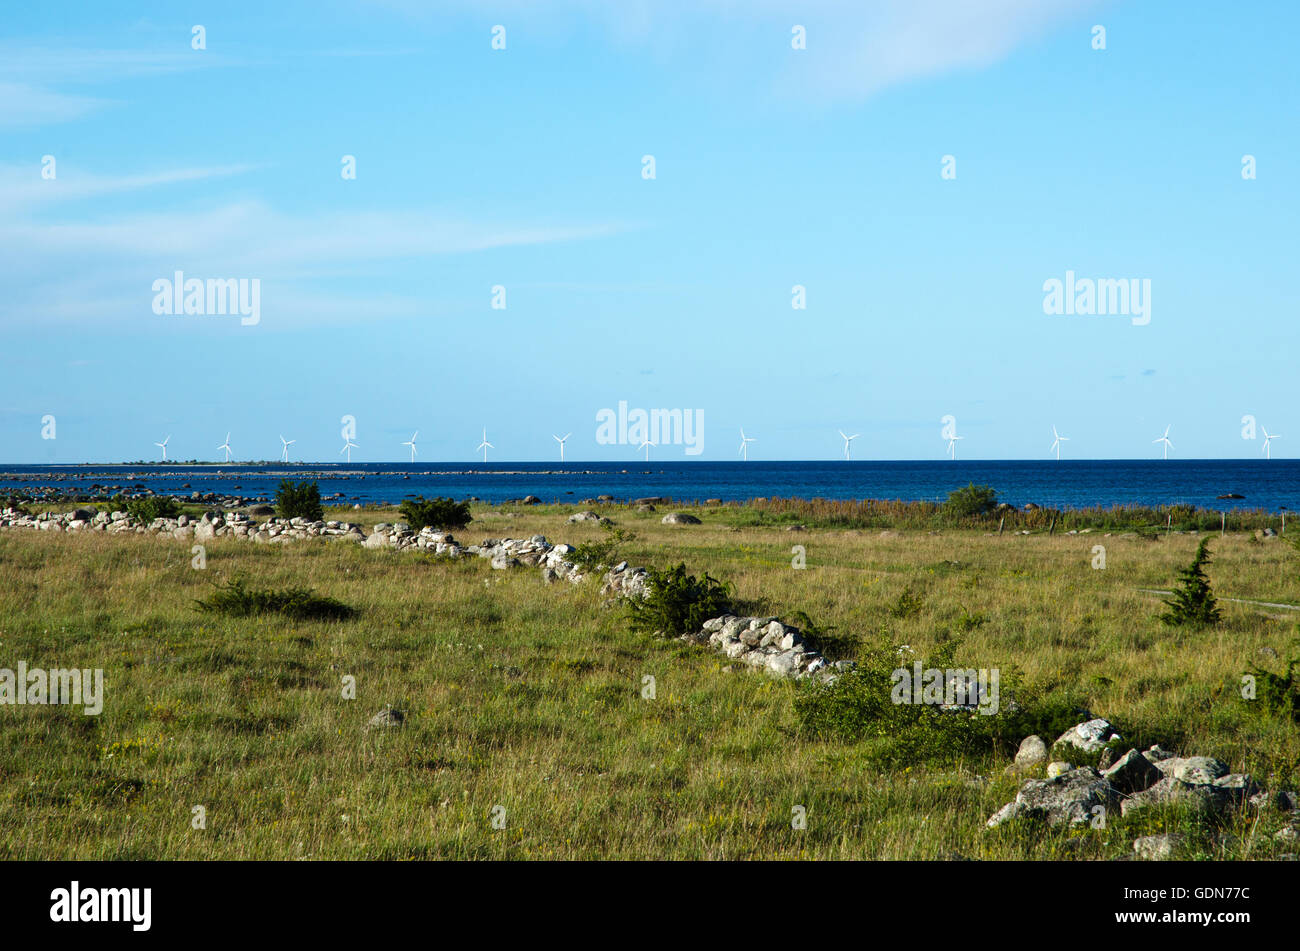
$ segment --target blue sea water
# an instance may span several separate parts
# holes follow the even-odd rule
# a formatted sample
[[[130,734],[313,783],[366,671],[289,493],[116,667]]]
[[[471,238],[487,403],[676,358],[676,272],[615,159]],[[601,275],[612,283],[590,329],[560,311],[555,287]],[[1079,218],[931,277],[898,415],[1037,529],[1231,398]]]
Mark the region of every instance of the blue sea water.
[[[396,502],[413,495],[472,497],[495,503],[534,494],[545,502],[576,502],[608,493],[620,500],[659,495],[681,501],[720,499],[739,502],[759,497],[937,500],[969,482],[992,485],[1004,502],[1062,508],[1134,504],[1149,505],[1185,503],[1205,508],[1291,510],[1300,505],[1300,460],[1258,460],[938,461],[851,461],[583,463],[420,463],[160,465],[0,465],[0,493],[51,484],[66,491],[89,491],[92,486],[145,486],[159,493],[183,495],[198,492],[249,497],[272,496],[281,477],[318,480],[323,496],[339,492],[347,502]],[[1221,501],[1217,496],[1232,492],[1245,498]]]

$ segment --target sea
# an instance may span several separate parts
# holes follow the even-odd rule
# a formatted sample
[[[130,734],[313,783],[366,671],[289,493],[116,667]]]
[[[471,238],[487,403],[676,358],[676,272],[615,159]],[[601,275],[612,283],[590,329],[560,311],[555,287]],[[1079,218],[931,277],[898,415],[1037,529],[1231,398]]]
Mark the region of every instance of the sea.
[[[1207,509],[1293,510],[1300,505],[1300,460],[1191,460],[879,461],[688,461],[637,463],[340,463],[0,465],[0,495],[47,486],[69,493],[104,494],[145,489],[182,497],[197,493],[270,499],[282,478],[314,480],[335,503],[398,503],[411,496],[446,496],[497,503],[535,495],[543,502],[576,503],[607,494],[620,501],[655,496],[682,502],[788,497],[837,499],[942,500],[953,490],[971,483],[993,486],[1002,502],[1064,509],[1098,506],[1188,504]]]

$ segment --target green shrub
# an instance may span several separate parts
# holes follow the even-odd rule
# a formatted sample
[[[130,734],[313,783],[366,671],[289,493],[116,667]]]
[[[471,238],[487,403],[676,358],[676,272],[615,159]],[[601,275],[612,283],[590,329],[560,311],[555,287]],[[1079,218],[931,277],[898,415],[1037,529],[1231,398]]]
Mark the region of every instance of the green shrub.
[[[699,632],[704,621],[732,612],[729,586],[706,574],[701,579],[687,573],[683,562],[664,571],[649,569],[647,575],[648,596],[643,600],[634,599],[628,602],[630,624],[633,629],[646,632],[661,632],[669,636]]]
[[[835,627],[818,623],[805,611],[798,610],[788,616],[788,623],[799,629],[806,643],[813,649],[831,659],[843,658],[855,655],[860,645],[860,639],[854,635],[836,633]]]
[[[602,523],[601,527],[606,536],[598,541],[585,542],[575,546],[575,551],[569,555],[569,560],[582,570],[588,572],[596,570],[602,566],[609,567],[619,562],[618,553],[621,546],[636,539],[636,534],[608,523]]]
[[[288,519],[300,517],[312,522],[323,520],[323,509],[321,503],[318,483],[305,481],[299,482],[285,479],[280,482],[277,492],[275,504],[276,516]]]
[[[333,598],[318,596],[310,588],[262,589],[249,588],[241,578],[219,586],[218,590],[206,600],[196,600],[199,609],[206,612],[241,617],[272,613],[278,613],[297,620],[341,620],[353,617],[357,613],[354,609]]]
[[[932,703],[894,703],[895,671],[902,668],[910,671],[916,658],[900,659],[897,649],[883,643],[862,650],[856,667],[827,686],[809,683],[795,699],[795,709],[804,729],[818,738],[872,742],[868,757],[880,768],[897,769],[920,765],[947,766],[962,760],[1013,752],[1022,738],[1032,734],[1053,738],[1079,722],[1076,698],[1058,691],[1042,692],[1020,683],[1012,670],[1000,670],[997,714],[944,710]],[[960,643],[953,639],[935,650],[922,668],[965,669],[953,660]]]
[[[1222,618],[1203,567],[1211,562],[1208,548],[1209,537],[1201,539],[1193,561],[1189,567],[1179,571],[1180,581],[1172,599],[1163,602],[1171,609],[1160,617],[1167,625],[1210,625],[1218,623]]]
[[[1279,714],[1300,723],[1300,677],[1296,677],[1296,668],[1300,666],[1300,659],[1292,659],[1287,666],[1285,675],[1279,675],[1255,665],[1251,666],[1251,672],[1256,678],[1256,699],[1270,714]]]
[[[399,508],[402,517],[408,524],[411,530],[416,531],[429,527],[442,531],[465,528],[472,520],[469,502],[456,502],[450,497],[438,497],[427,499],[421,496],[403,501]]]
[[[943,506],[945,513],[951,516],[964,517],[982,515],[993,511],[998,505],[996,492],[991,486],[970,484],[966,487],[958,489],[950,493]]]
[[[157,518],[177,518],[182,512],[181,507],[177,501],[170,497],[165,497],[154,496],[142,498],[126,499],[119,496],[120,503],[131,518],[136,521],[147,525]]]
[[[924,604],[923,598],[915,593],[909,585],[904,588],[897,601],[890,611],[892,617],[902,619],[914,616],[920,612]]]

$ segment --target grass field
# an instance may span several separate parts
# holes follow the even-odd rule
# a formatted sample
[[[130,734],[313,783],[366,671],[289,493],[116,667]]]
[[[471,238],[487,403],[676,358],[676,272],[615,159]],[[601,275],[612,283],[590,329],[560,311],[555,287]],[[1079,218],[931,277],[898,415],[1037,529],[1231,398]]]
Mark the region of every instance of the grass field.
[[[486,561],[367,550],[347,541],[259,545],[227,538],[207,542],[207,569],[192,569],[190,543],[169,539],[11,530],[0,533],[0,666],[104,668],[107,694],[100,717],[69,707],[0,706],[0,857],[12,859],[1057,858],[1114,858],[1131,854],[1133,837],[1172,828],[1188,831],[1192,858],[1271,858],[1286,850],[1273,839],[1284,817],[1250,811],[1211,831],[1181,812],[1160,812],[1071,832],[1016,826],[989,831],[983,823],[1017,789],[1006,748],[947,763],[925,758],[903,769],[882,767],[875,739],[827,739],[809,734],[796,712],[796,698],[816,686],[726,670],[728,660],[683,642],[631,633],[622,609],[604,605],[597,579],[546,586],[537,569],[491,570]],[[729,582],[745,612],[788,617],[802,609],[823,629],[828,654],[852,658],[863,645],[909,645],[919,657],[955,640],[965,665],[1013,670],[1028,684],[1073,699],[1143,743],[1222,759],[1273,788],[1295,788],[1300,774],[1300,734],[1293,719],[1239,698],[1240,678],[1257,662],[1279,672],[1300,652],[1299,611],[1224,601],[1222,625],[1201,630],[1164,627],[1159,598],[1140,589],[1168,589],[1195,550],[1196,536],[992,535],[985,531],[782,530],[739,511],[702,510],[702,526],[661,525],[657,514],[614,508],[608,513],[637,536],[620,554],[634,566],[681,562]],[[1210,576],[1218,596],[1300,605],[1300,558],[1285,541],[1231,533],[1214,539]],[[308,586],[357,610],[347,621],[291,621],[275,615],[237,618],[202,613],[194,601],[240,575],[268,587]],[[564,524],[571,509],[478,507],[462,541],[540,533],[573,544],[602,537],[595,526]],[[367,729],[367,720],[389,704],[406,714],[399,729]],[[394,521],[395,511],[370,509],[362,522]],[[343,677],[356,677],[356,700],[343,699]],[[1106,568],[1093,569],[1094,545],[1105,545]],[[795,545],[806,548],[806,569],[792,568]],[[791,828],[794,807],[806,810],[806,829]],[[646,676],[655,677],[655,699],[642,699]],[[206,828],[193,828],[195,806],[205,810]],[[915,610],[896,610],[906,589]],[[325,516],[358,521],[349,508]]]

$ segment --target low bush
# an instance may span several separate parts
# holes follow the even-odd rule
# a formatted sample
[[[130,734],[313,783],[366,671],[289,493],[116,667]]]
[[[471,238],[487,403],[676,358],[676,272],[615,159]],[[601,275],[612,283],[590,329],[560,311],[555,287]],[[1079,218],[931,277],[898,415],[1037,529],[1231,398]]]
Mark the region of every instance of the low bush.
[[[838,633],[835,627],[818,623],[806,611],[798,610],[788,616],[788,623],[800,631],[806,643],[813,649],[830,659],[848,658],[856,654],[860,644],[858,636]]]
[[[618,554],[622,545],[636,539],[636,534],[608,523],[602,523],[601,527],[605,535],[601,540],[580,543],[569,556],[570,561],[584,571],[590,572],[602,567],[611,567],[619,561]]]
[[[873,742],[868,757],[881,768],[898,769],[919,765],[947,766],[965,759],[989,758],[993,753],[1013,753],[1022,738],[1033,733],[1052,739],[1080,721],[1077,698],[1060,690],[1042,691],[1021,683],[1012,671],[999,671],[997,713],[989,714],[942,709],[937,703],[897,702],[898,671],[912,672],[915,657],[902,661],[896,648],[883,643],[861,651],[856,667],[828,686],[808,683],[794,702],[803,729],[818,738]],[[940,646],[922,665],[922,669],[965,670],[953,661],[960,642],[954,639]]]
[[[991,486],[970,484],[966,487],[958,489],[950,493],[943,506],[945,514],[961,518],[986,514],[997,508],[997,492]]]
[[[687,574],[685,564],[680,562],[677,566],[663,570],[649,569],[647,575],[648,596],[643,600],[632,599],[628,604],[630,623],[633,629],[651,633],[660,632],[670,636],[699,632],[704,621],[732,612],[732,604],[729,586],[706,574],[700,578]]]
[[[251,588],[240,578],[223,585],[207,599],[195,601],[201,611],[237,617],[244,617],[272,613],[276,613],[298,620],[343,620],[353,617],[358,612],[336,599],[316,595],[312,589],[297,587],[281,589],[263,589]]]
[[[276,516],[288,519],[300,517],[312,522],[323,520],[323,511],[318,484],[310,481],[295,482],[285,478],[279,484],[276,496],[275,506]]]
[[[176,518],[183,512],[180,505],[174,498],[163,496],[153,496],[142,498],[126,499],[119,497],[122,510],[127,512],[130,517],[136,521],[147,525],[157,518]]]
[[[922,610],[924,603],[923,598],[915,593],[909,585],[904,588],[897,601],[890,611],[890,615],[898,620],[914,616]]]
[[[402,517],[414,532],[427,527],[442,531],[465,528],[472,520],[469,502],[455,502],[451,497],[437,497],[426,499],[423,496],[403,501],[399,508]]]
[[[1292,659],[1287,666],[1284,675],[1279,675],[1253,664],[1250,672],[1256,679],[1256,698],[1263,710],[1274,715],[1280,715],[1300,723],[1300,678],[1296,674],[1296,668],[1300,666],[1300,659]]]

